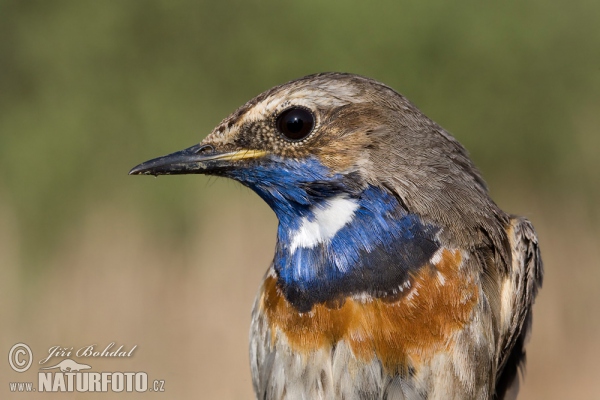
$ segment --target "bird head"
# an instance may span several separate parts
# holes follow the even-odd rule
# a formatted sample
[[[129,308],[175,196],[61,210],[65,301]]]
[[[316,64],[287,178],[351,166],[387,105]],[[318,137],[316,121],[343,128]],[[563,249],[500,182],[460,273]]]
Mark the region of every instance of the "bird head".
[[[403,253],[406,265],[422,263],[438,249],[441,234],[449,244],[475,243],[473,236],[486,240],[501,235],[501,229],[490,217],[501,213],[489,198],[485,184],[460,144],[401,95],[379,82],[352,74],[324,73],[305,77],[268,90],[248,102],[222,121],[201,143],[180,151],[142,163],[131,170],[130,174],[164,175],[193,173],[229,177],[252,189],[272,207],[280,222],[275,265],[284,284],[290,286],[289,297],[299,297],[298,304],[309,307],[314,302],[324,300],[333,289],[327,282],[344,282],[345,294],[362,290],[352,279],[364,278],[365,271],[354,265],[371,256],[385,261],[385,254]],[[386,293],[391,279],[396,287],[403,284],[409,267],[405,267],[401,275],[392,278],[378,271],[369,287]],[[319,266],[305,267],[306,261]]]
[[[375,82],[351,75],[323,74],[302,79],[273,88],[248,102],[225,119],[199,144],[178,152],[143,163],[131,170],[130,174],[187,174],[194,173],[230,177],[253,189],[274,209],[280,219],[292,218],[330,197],[345,193],[356,195],[366,187],[369,174],[373,167],[371,159],[375,142],[370,135],[385,124],[385,110],[373,106],[374,99],[369,99],[369,88],[372,92]]]

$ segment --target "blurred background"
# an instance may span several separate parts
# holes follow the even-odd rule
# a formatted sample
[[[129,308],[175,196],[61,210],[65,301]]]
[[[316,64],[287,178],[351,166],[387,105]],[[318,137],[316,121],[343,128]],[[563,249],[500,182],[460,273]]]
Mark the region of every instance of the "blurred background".
[[[600,207],[600,2],[591,0],[496,2],[462,1],[459,6],[446,1],[320,2],[147,0],[143,1],[4,1],[0,1],[0,351],[4,360],[12,344],[26,342],[34,352],[34,368],[19,375],[5,361],[0,361],[0,398],[30,398],[8,392],[8,381],[37,381],[37,363],[54,345],[77,348],[95,343],[101,349],[111,342],[136,349],[132,359],[89,359],[95,371],[146,371],[151,379],[165,379],[165,393],[127,394],[128,398],[174,398],[239,399],[252,397],[247,348],[250,311],[255,293],[273,254],[277,220],[254,193],[233,182],[197,176],[157,178],[127,176],[129,169],[140,162],[195,144],[235,108],[264,90],[294,78],[321,71],[346,71],[376,78],[402,93],[464,143],[489,183],[493,197],[504,210],[531,218],[539,234],[546,273],[543,289],[538,297],[521,399],[597,399],[600,388],[597,361],[600,356]],[[72,394],[68,398],[114,398],[117,394]]]

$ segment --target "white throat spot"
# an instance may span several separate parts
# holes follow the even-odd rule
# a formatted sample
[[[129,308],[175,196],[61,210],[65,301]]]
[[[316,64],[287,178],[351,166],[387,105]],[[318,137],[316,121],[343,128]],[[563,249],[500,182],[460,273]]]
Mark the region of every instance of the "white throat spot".
[[[299,228],[290,234],[291,240],[290,250],[293,255],[298,247],[306,248],[311,248],[332,239],[340,229],[353,220],[355,213],[359,206],[357,202],[344,196],[338,196],[326,202],[325,207],[313,207],[314,218],[303,217]]]

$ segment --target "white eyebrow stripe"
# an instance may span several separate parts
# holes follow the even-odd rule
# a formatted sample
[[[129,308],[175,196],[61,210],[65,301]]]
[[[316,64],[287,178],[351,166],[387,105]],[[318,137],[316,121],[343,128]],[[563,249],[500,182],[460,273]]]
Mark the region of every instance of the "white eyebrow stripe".
[[[265,99],[249,108],[242,118],[244,122],[258,121],[270,117],[275,111],[279,112],[288,106],[303,106],[310,109],[321,108],[333,108],[345,105],[349,103],[358,101],[356,97],[358,93],[353,86],[336,84],[327,84],[317,88],[311,87],[290,89],[286,92],[278,92],[270,95]]]

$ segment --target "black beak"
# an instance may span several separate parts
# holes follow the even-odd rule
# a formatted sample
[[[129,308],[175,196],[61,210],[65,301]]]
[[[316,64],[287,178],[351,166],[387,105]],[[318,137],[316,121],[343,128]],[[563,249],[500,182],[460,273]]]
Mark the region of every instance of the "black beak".
[[[245,150],[223,153],[215,151],[211,145],[204,145],[198,144],[183,150],[161,157],[150,160],[140,164],[130,170],[129,175],[152,175],[201,174],[213,173],[219,170],[231,168],[233,162],[244,159],[255,158],[264,156],[266,152],[259,150]]]

